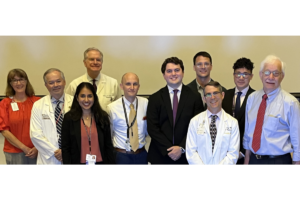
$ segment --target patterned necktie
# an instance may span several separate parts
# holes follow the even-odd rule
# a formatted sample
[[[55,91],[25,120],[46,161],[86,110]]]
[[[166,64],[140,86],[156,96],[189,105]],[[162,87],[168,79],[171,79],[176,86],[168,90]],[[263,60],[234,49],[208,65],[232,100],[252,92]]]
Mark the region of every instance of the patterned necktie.
[[[61,101],[57,100],[57,105],[55,109],[55,117],[56,125],[57,133],[59,136],[58,141],[59,147],[61,150],[61,131],[63,119],[63,113],[61,113],[61,109],[59,105],[61,103],[63,103]]]
[[[235,115],[234,115],[235,117],[236,119],[240,110],[240,99],[242,92],[238,92],[237,95],[235,107]]]
[[[139,145],[138,134],[137,119],[136,119],[132,127],[131,128],[132,132],[130,132],[130,136],[129,140],[130,138],[130,143],[131,147],[134,152],[138,149]],[[132,104],[130,104],[129,122],[131,124],[134,119],[136,115],[136,111],[134,109],[134,105]],[[134,134],[131,134],[132,133]]]
[[[262,98],[263,98],[258,110],[256,123],[254,132],[253,136],[252,147],[255,153],[256,152],[259,150],[260,146],[261,139],[262,127],[264,119],[265,112],[266,106],[266,100],[268,97],[265,93]]]
[[[214,146],[216,139],[217,132],[216,123],[215,124],[217,117],[217,115],[211,115],[210,131],[211,138],[212,142],[212,153],[214,149]]]
[[[95,79],[91,80],[93,81],[93,86],[96,92],[97,92],[97,87],[95,83],[97,81]]]

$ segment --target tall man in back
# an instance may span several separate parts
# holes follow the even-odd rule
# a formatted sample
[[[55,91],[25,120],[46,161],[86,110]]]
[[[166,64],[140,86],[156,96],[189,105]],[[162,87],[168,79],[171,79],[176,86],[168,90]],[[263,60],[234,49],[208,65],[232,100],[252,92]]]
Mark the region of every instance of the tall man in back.
[[[71,82],[67,88],[66,93],[74,96],[76,89],[79,84],[83,82],[87,82],[91,83],[94,87],[98,96],[100,105],[102,109],[106,110],[108,104],[109,104],[117,99],[121,96],[120,90],[116,79],[110,77],[102,73],[100,73],[102,69],[103,61],[103,53],[98,49],[93,47],[87,49],[84,53],[84,58],[83,62],[88,72],[83,75],[79,77]]]
[[[300,164],[300,130],[300,108],[298,100],[293,96],[282,89],[280,85],[285,75],[285,65],[277,56],[269,55],[262,61],[259,74],[263,85],[263,89],[253,92],[248,98],[246,109],[245,129],[243,141],[243,145],[246,150],[244,164],[293,164]],[[290,152],[293,152],[293,158],[291,158]]]
[[[206,84],[214,80],[209,76],[213,66],[212,63],[212,59],[210,54],[204,51],[200,52],[198,52],[193,58],[193,62],[194,64],[193,68],[196,73],[196,79],[195,79],[186,86],[192,88],[190,89],[201,97],[200,101],[203,108],[203,110],[207,108],[206,104],[203,100],[204,94],[204,88]],[[225,92],[226,90],[225,88],[221,86],[222,87],[222,91]]]
[[[147,129],[151,139],[148,154],[148,161],[152,164],[188,164],[185,155],[185,148],[187,132],[190,120],[192,118],[203,110],[200,100],[200,96],[192,92],[190,88],[181,83],[184,75],[184,66],[182,61],[176,57],[172,57],[166,59],[162,65],[161,70],[163,76],[167,83],[167,86],[166,86],[150,96],[147,112]]]
[[[250,81],[252,80],[253,76],[252,72],[254,67],[250,59],[244,58],[240,58],[235,62],[233,67],[234,71],[233,76],[236,87],[228,90],[225,92],[225,96],[222,103],[222,106],[225,112],[229,114],[238,120],[240,135],[240,142],[241,142],[239,154],[239,158],[236,164],[244,164],[244,160],[245,150],[242,144],[244,134],[245,118],[245,110],[248,97],[254,91],[249,85]]]

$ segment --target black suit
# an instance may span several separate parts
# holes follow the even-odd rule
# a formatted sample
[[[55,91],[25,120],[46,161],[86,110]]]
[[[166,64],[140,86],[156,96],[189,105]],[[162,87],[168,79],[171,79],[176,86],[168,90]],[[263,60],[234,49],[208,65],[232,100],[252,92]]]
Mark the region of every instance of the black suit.
[[[245,124],[245,113],[246,105],[248,97],[251,93],[255,91],[249,86],[248,92],[247,92],[242,105],[238,114],[239,115],[234,117],[238,120],[238,121],[240,133],[240,151],[244,154],[245,154],[245,150],[243,147],[243,140]],[[231,89],[230,89],[225,92],[225,96],[222,103],[222,107],[224,111],[232,116],[233,116],[233,100],[235,93],[235,88]],[[239,161],[238,159],[238,164],[243,163],[243,160],[243,159],[240,159]]]
[[[75,121],[71,119],[70,111],[65,114],[62,126],[62,133],[61,137],[62,143],[62,150],[63,164],[80,164],[81,150],[81,119]],[[114,164],[115,162],[113,152],[114,149],[112,143],[111,137],[110,126],[109,125],[102,128],[100,124],[96,123],[97,128],[99,145],[103,162],[105,164]]]
[[[192,91],[200,96],[201,100],[200,99],[201,103],[201,107],[203,107],[200,109],[206,110],[206,103],[205,105],[205,109],[203,106],[203,102],[201,94],[198,92],[198,86],[196,82],[196,79],[195,79],[187,85]],[[226,87],[225,89],[222,85],[221,88],[222,86],[222,91],[224,92],[226,91]],[[212,78],[211,81],[214,81]]]
[[[199,113],[203,111],[201,108],[200,99],[199,95],[195,95],[186,85],[182,85],[182,90],[180,95],[178,107],[176,116],[175,127],[173,128],[173,113],[169,91],[167,86],[161,89],[149,97],[149,101],[147,111],[147,127],[148,133],[151,138],[151,142],[149,147],[148,156],[148,161],[152,164],[188,164],[186,158],[185,154],[182,154],[180,158],[176,161],[173,161],[168,155],[167,149],[173,146],[179,146],[185,149],[187,132],[190,120]],[[174,145],[173,142],[173,131],[174,129]]]

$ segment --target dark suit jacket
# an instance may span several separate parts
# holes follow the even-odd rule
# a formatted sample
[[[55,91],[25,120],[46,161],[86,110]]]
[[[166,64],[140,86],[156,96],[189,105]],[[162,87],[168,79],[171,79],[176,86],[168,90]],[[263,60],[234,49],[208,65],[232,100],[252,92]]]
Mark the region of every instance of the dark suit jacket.
[[[203,102],[201,94],[199,93],[197,88],[198,86],[196,82],[196,79],[195,79],[187,85],[192,91],[200,96],[201,106],[202,108],[200,109],[206,110],[206,105],[205,103],[205,107],[203,107]],[[227,91],[225,90],[227,89],[222,86],[222,87],[223,92]],[[212,78],[211,81],[214,81]]]
[[[62,126],[62,136],[61,134],[63,164],[80,164],[81,150],[81,123],[80,119],[75,121],[71,119],[70,112],[65,114]],[[102,158],[104,164],[114,164],[115,162],[113,152],[114,149],[112,143],[111,137],[110,126],[107,126],[102,128],[100,124],[96,124],[98,135],[98,139]]]
[[[255,91],[249,85],[249,89],[241,106],[238,116],[236,116],[236,118],[238,121],[240,133],[240,151],[244,154],[245,154],[245,150],[243,147],[243,141],[245,122],[245,113],[246,105],[248,97],[251,93]],[[230,89],[225,92],[225,96],[222,103],[222,107],[224,111],[232,116],[233,116],[233,110],[232,110],[235,88],[231,89]]]
[[[203,111],[200,102],[200,96],[195,94],[186,86],[182,84],[182,89],[179,101],[178,108],[176,116],[175,126],[173,129],[173,113],[169,91],[167,86],[161,89],[149,97],[149,101],[147,111],[147,127],[148,133],[151,138],[151,142],[149,147],[148,156],[148,161],[152,164],[187,164],[187,162],[185,154],[182,154],[180,159],[173,161],[168,155],[167,149],[173,146],[179,146],[185,149],[186,143],[186,139],[189,123],[192,118],[199,113]],[[173,132],[174,134],[174,145],[173,142]]]

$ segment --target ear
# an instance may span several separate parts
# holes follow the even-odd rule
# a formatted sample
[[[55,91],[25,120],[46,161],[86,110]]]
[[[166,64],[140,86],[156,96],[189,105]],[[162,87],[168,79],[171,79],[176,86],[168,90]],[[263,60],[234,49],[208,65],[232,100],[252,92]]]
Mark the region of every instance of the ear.
[[[122,83],[120,83],[120,87],[122,91],[123,89],[124,91]]]
[[[222,100],[223,100],[225,96],[225,92],[222,92]]]

